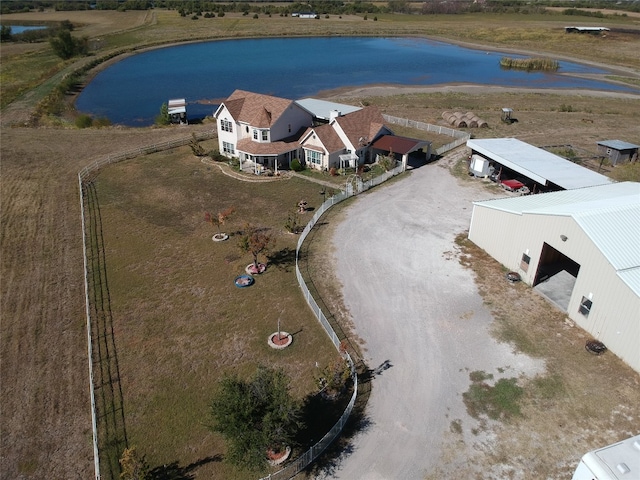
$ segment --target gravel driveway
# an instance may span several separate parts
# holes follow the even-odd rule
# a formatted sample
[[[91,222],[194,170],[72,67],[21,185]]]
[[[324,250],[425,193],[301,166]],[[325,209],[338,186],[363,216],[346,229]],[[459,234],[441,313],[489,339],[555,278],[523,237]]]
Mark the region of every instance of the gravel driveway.
[[[469,373],[478,369],[493,374],[496,378],[532,375],[544,369],[543,363],[513,353],[508,345],[498,343],[487,333],[492,319],[478,292],[471,273],[459,264],[454,237],[469,228],[473,201],[491,198],[492,194],[479,183],[460,182],[450,174],[448,164],[464,153],[458,149],[457,154],[415,170],[404,179],[361,195],[347,211],[345,219],[337,228],[333,239],[336,253],[337,275],[342,284],[345,303],[351,314],[356,332],[363,342],[364,357],[369,367],[376,371],[363,429],[353,438],[351,447],[327,477],[345,479],[421,479],[451,463],[468,461],[479,442],[489,441],[490,434],[471,434],[479,423],[467,415],[461,394],[470,386]],[[452,421],[462,426],[460,448],[453,452],[443,450],[442,442],[452,431]]]

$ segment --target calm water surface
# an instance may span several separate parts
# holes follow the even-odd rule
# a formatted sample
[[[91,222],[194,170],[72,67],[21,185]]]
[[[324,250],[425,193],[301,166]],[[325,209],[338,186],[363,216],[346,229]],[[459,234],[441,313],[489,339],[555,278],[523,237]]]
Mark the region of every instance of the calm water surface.
[[[48,28],[45,26],[33,26],[13,25],[9,25],[12,34],[18,34],[33,30],[40,30]]]
[[[559,72],[551,73],[502,70],[498,64],[503,53],[475,50],[425,39],[403,38],[338,37],[334,38],[256,39],[218,41],[174,46],[141,53],[127,58],[100,72],[79,95],[76,106],[79,111],[110,119],[113,123],[131,126],[144,126],[152,124],[163,103],[173,98],[186,98],[188,117],[193,119],[211,115],[219,103],[237,88],[292,99],[299,99],[317,94],[322,91],[347,86],[362,86],[371,84],[424,85],[460,83],[543,88],[594,89],[638,92],[632,88],[564,75],[559,73],[605,73],[600,69],[568,62],[560,62]]]

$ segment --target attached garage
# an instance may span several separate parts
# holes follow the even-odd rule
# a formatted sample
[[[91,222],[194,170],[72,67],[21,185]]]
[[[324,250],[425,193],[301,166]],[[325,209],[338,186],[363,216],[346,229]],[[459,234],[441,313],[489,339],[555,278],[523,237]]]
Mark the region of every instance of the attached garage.
[[[604,344],[633,368],[640,373],[640,237],[640,184],[633,182],[619,183],[536,195],[475,202],[469,232],[469,239],[510,270],[518,272],[523,281],[535,288],[569,316],[574,322]]]
[[[386,154],[400,155],[402,163],[404,168],[421,166],[429,161],[431,154],[431,142],[424,140],[392,135],[383,135],[372,144],[372,151],[374,155],[379,154],[388,155]]]

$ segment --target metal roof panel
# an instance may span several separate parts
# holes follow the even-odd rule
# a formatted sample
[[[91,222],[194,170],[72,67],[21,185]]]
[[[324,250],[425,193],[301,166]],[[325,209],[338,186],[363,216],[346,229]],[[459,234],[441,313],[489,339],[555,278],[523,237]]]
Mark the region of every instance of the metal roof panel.
[[[600,185],[612,183],[611,179],[542,149],[513,138],[501,138],[497,139],[471,139],[467,141],[467,146],[473,150],[545,186],[550,182],[566,189],[570,189]]]
[[[621,279],[640,296],[640,182],[622,182],[613,184],[518,197],[473,202],[476,205],[520,215],[531,214],[568,216],[572,217],[617,272]]]

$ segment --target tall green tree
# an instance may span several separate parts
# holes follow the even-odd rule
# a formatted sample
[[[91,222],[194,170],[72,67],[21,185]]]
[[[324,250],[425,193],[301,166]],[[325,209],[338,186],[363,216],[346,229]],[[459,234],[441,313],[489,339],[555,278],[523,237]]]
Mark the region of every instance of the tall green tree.
[[[297,432],[302,425],[300,420],[301,404],[291,396],[289,389],[290,380],[282,370],[259,366],[252,379],[246,381],[234,376],[226,376],[221,380],[219,390],[211,402],[211,417],[213,421],[212,430],[221,433],[228,442],[228,459],[230,463],[256,471],[263,471],[267,465],[267,453],[269,449],[278,450],[291,445]]]
[[[80,38],[74,38],[71,34],[69,30],[63,29],[58,32],[57,36],[50,38],[50,44],[56,55],[65,60],[77,55],[86,55],[88,52],[88,40],[86,37]]]
[[[7,25],[2,25],[0,28],[0,41],[4,42],[6,41],[10,41],[12,38],[12,34],[11,27]]]

